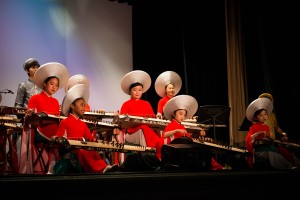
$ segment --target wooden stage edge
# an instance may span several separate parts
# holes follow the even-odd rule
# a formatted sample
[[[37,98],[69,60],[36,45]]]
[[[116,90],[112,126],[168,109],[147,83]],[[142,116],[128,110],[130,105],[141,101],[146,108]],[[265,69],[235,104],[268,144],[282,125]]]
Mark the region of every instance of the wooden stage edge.
[[[104,174],[79,174],[57,175],[4,175],[0,176],[0,186],[2,195],[6,194],[12,197],[27,197],[33,199],[49,199],[65,197],[79,199],[104,198],[157,199],[180,199],[192,197],[198,199],[205,199],[214,197],[236,199],[259,199],[277,197],[291,198],[299,194],[300,190],[299,182],[300,178],[300,169],[294,169],[292,170],[281,170],[259,171],[240,170],[238,171],[231,170],[213,171],[182,171],[128,172],[115,172]]]

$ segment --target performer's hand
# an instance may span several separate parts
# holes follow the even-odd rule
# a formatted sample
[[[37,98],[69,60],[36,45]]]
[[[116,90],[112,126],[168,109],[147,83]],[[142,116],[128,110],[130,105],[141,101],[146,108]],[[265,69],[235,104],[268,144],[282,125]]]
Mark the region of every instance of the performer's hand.
[[[162,114],[161,113],[157,113],[156,118],[161,119],[162,119]]]
[[[202,137],[206,136],[206,131],[204,130],[200,130],[200,136]]]
[[[185,135],[186,137],[187,131],[183,129],[182,129],[177,129],[177,131],[182,133],[184,137]]]
[[[118,116],[119,114],[119,110],[115,110],[117,111],[114,111],[114,116]]]
[[[54,141],[59,137],[55,135],[51,137],[50,140],[50,141]]]
[[[27,109],[26,114],[27,116],[31,116],[34,112],[34,110],[32,109]]]

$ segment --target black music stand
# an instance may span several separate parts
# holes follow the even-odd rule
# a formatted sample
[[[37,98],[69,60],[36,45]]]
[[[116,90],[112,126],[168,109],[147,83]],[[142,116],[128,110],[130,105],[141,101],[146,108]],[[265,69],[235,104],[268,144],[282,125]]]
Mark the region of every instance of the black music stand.
[[[240,127],[239,126],[239,131],[249,131],[250,127],[252,124],[252,122],[251,122],[245,117]]]
[[[216,141],[216,129],[215,129],[217,125],[222,125],[225,127],[227,125],[231,108],[227,106],[217,105],[206,105],[204,106],[200,106],[198,112],[198,122],[202,124],[205,124],[213,126],[214,141],[215,139]]]

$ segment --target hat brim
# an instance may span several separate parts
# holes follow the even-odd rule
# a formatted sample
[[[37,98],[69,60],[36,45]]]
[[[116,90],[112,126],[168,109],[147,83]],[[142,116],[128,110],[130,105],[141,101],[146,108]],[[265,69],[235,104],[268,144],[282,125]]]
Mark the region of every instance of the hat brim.
[[[198,104],[197,100],[193,97],[189,95],[179,95],[170,99],[165,105],[163,109],[164,117],[169,120],[172,120],[172,116],[173,112],[179,109],[183,109],[187,110],[187,115],[186,117],[187,119],[193,117],[195,113],[196,113],[198,108]]]
[[[65,87],[65,92],[66,92],[72,87],[77,84],[83,84],[87,86],[88,88],[89,86],[89,81],[87,77],[81,74],[77,74],[73,76],[68,80],[68,81]]]
[[[176,95],[180,90],[182,86],[182,82],[181,78],[176,72],[172,71],[166,71],[162,73],[157,77],[157,78],[155,82],[155,90],[157,94],[161,97],[167,96],[166,95],[165,89],[166,85],[170,84],[170,83],[174,85],[175,92],[174,95]]]
[[[44,64],[37,69],[34,76],[34,81],[37,86],[42,89],[44,89],[44,81],[49,77],[57,77],[59,80],[59,89],[65,86],[69,78],[69,73],[66,67],[60,63],[56,62],[50,62],[45,64]]]
[[[143,93],[144,93],[150,88],[151,84],[151,78],[148,73],[144,72],[146,71],[139,70],[135,70],[128,73],[122,78],[121,83],[121,87],[124,93],[130,95],[130,86],[134,83],[140,82],[143,86]]]
[[[271,113],[273,109],[273,105],[272,101],[268,98],[264,97],[261,97],[251,102],[247,108],[246,112],[246,116],[249,121],[253,122],[254,115],[256,111],[262,109],[266,109],[267,113],[269,114]]]
[[[68,116],[69,114],[71,104],[77,99],[79,98],[83,98],[85,101],[87,103],[89,99],[90,93],[89,89],[86,85],[82,84],[78,84],[74,86],[67,91],[63,100],[62,104],[62,108],[61,108],[63,115]]]

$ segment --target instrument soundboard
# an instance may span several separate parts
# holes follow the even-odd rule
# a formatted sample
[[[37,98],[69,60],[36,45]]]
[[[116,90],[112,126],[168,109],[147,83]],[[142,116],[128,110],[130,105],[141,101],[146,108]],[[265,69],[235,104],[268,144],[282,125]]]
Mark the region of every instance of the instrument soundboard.
[[[10,107],[4,106],[0,106],[0,115],[25,115],[27,109],[21,108]]]
[[[80,119],[84,122],[91,128],[96,129],[100,131],[105,131],[110,130],[116,128],[122,128],[117,124],[112,123],[108,122],[104,122],[99,120],[94,120]],[[68,117],[64,116],[61,116],[51,115],[50,114],[46,116],[45,119],[48,118],[56,119],[58,120],[62,120]]]
[[[147,117],[143,117],[127,115],[126,114],[124,115],[120,115],[116,117],[113,121],[114,123],[118,124],[122,127],[124,128],[128,128],[136,126],[140,124],[145,124],[151,127],[152,129],[157,130],[164,130],[165,128],[170,122],[169,120],[164,120],[156,118]],[[198,132],[202,130],[206,130],[207,128],[207,126],[201,124],[189,122],[182,122],[182,125],[184,125],[188,132],[193,132],[197,131]]]
[[[288,142],[284,142],[279,140],[274,140],[274,143],[278,145],[284,145],[284,146],[293,148],[300,149],[300,144]]]
[[[155,153],[156,149],[154,148],[137,145],[130,145],[114,142],[109,142],[101,140],[99,140],[96,142],[83,141],[75,140],[70,140],[63,138],[64,139],[60,138],[64,141],[57,142],[61,145],[66,146],[69,148],[83,148],[89,150],[105,151],[130,152],[138,152],[151,153]]]
[[[0,116],[0,126],[8,128],[11,128],[21,130],[23,128],[20,122],[21,120],[15,117],[7,116]]]
[[[211,142],[207,142],[199,139],[194,138],[192,139],[194,143],[205,145],[209,147],[212,147],[214,149],[224,151],[236,153],[246,154],[250,154],[249,153],[246,149],[243,149],[235,147],[228,145],[224,145],[216,144]]]
[[[86,119],[93,118],[97,119],[108,118],[113,118],[117,115],[113,112],[100,112],[94,111],[96,112],[84,112],[83,118]]]

